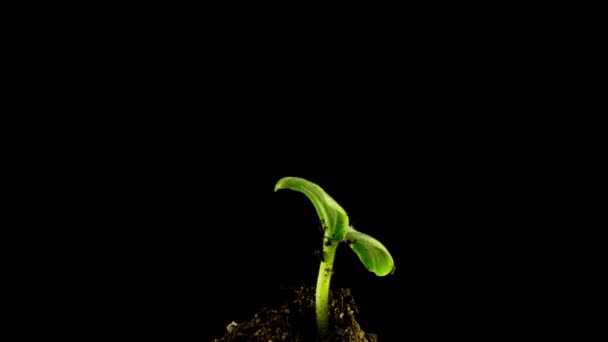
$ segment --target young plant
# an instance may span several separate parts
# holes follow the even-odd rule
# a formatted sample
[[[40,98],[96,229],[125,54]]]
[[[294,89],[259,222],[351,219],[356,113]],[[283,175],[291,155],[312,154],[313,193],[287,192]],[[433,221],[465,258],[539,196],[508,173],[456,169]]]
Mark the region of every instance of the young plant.
[[[328,307],[330,284],[336,252],[339,243],[344,242],[354,251],[367,269],[379,276],[384,276],[395,271],[393,258],[382,243],[370,236],[355,230],[349,223],[348,216],[343,208],[319,186],[307,180],[296,177],[284,177],[278,181],[275,187],[275,192],[281,189],[289,189],[300,192],[307,196],[314,206],[319,217],[324,231],[321,260],[317,281],[315,306],[318,333],[323,336],[328,333],[329,307]]]

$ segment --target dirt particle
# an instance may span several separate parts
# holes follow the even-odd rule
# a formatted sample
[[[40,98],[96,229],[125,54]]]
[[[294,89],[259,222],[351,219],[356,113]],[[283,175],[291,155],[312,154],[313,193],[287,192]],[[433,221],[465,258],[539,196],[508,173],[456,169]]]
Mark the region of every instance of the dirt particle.
[[[238,324],[237,323],[233,321],[232,323],[231,321],[231,323],[227,325],[226,329],[228,333],[230,333],[234,331]]]

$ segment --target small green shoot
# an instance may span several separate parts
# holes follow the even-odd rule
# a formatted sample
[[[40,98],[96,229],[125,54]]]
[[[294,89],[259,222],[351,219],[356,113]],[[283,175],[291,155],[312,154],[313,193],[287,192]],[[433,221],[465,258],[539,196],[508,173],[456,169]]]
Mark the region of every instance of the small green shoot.
[[[330,283],[337,247],[340,242],[347,243],[356,254],[367,269],[379,276],[384,276],[394,273],[395,268],[393,259],[384,245],[372,237],[356,230],[350,225],[348,216],[343,208],[319,186],[305,179],[296,177],[284,177],[278,181],[275,187],[275,192],[281,189],[289,189],[300,192],[307,196],[314,206],[322,224],[324,232],[321,261],[316,286],[316,314],[318,334],[325,336],[328,332],[329,307],[328,307]]]

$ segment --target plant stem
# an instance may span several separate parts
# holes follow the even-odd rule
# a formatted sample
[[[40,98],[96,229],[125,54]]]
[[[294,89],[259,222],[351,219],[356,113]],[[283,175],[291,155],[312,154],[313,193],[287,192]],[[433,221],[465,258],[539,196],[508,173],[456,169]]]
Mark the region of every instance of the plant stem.
[[[328,331],[329,305],[329,300],[330,282],[333,271],[333,266],[338,243],[325,237],[323,247],[323,257],[320,265],[316,289],[316,310],[317,328],[320,335],[322,336],[326,335]]]

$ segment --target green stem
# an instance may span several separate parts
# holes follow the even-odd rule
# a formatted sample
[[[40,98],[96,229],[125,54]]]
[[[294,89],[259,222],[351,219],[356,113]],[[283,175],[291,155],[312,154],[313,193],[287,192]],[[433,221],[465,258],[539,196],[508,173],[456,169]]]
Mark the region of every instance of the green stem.
[[[319,334],[322,336],[326,335],[328,331],[329,305],[329,300],[330,282],[333,271],[333,266],[338,243],[325,236],[323,247],[323,258],[320,265],[316,289],[316,310],[317,326]]]

